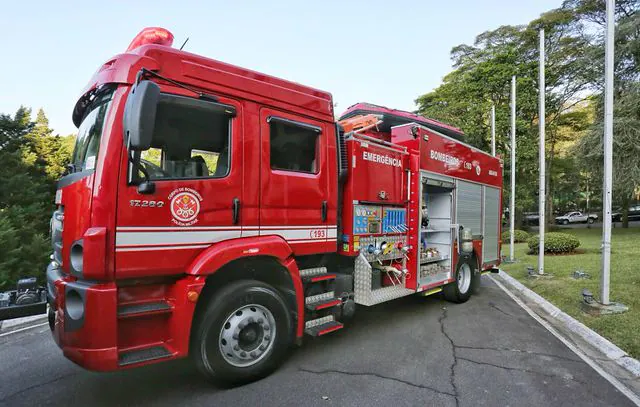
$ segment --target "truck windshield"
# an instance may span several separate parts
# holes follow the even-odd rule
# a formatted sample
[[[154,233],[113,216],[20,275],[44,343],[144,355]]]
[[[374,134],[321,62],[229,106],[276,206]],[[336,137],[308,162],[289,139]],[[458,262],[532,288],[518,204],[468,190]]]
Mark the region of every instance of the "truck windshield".
[[[95,169],[96,162],[103,128],[104,120],[109,109],[115,88],[109,87],[100,90],[95,94],[94,99],[87,108],[85,115],[79,127],[74,152],[72,158],[73,172]]]

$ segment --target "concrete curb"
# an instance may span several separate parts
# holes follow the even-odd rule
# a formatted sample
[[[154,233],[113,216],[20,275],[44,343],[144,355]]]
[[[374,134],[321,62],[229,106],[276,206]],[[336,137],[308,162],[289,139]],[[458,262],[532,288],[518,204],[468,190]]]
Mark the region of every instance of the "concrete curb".
[[[0,333],[5,333],[9,332],[31,325],[35,325],[39,323],[47,320],[47,313],[33,316],[0,321]]]
[[[500,269],[498,276],[509,288],[516,291],[521,295],[537,305],[552,318],[559,322],[571,331],[575,333],[592,346],[604,354],[611,360],[623,368],[637,378],[640,378],[640,361],[631,357],[616,345],[573,318],[545,299],[525,286],[514,278]]]

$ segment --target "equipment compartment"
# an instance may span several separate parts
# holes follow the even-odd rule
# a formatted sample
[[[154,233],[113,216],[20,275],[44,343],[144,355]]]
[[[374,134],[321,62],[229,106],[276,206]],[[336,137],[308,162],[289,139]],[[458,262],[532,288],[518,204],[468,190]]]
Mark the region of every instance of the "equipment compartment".
[[[418,256],[418,280],[419,286],[431,285],[448,280],[451,274],[452,243],[456,229],[456,225],[452,224],[454,183],[432,180],[423,175],[421,185],[420,223],[421,227],[420,240]]]

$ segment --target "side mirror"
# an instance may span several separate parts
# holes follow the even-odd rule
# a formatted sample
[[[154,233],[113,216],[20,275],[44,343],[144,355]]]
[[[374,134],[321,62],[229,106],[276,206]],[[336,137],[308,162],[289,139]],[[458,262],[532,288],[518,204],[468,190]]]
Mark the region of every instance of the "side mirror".
[[[153,134],[158,103],[160,95],[160,88],[156,83],[144,80],[131,88],[125,107],[123,125],[125,137],[130,149],[136,151],[144,151],[150,148]]]
[[[151,194],[155,193],[155,185],[153,182],[149,181],[144,181],[138,185],[138,193],[143,195],[147,194]]]

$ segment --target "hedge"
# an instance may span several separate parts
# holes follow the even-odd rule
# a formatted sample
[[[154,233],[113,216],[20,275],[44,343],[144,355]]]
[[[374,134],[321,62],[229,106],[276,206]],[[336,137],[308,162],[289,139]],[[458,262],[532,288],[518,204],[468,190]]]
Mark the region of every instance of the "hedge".
[[[570,234],[554,232],[545,233],[544,249],[545,253],[568,253],[573,252],[576,248],[580,246],[580,240],[575,236]],[[538,253],[539,243],[539,235],[535,235],[528,239],[527,243],[531,253]]]
[[[515,229],[514,232],[514,242],[516,243],[520,243],[525,242],[529,239],[530,235],[529,233],[523,230]],[[510,231],[508,230],[502,233],[502,241],[506,243],[510,243]]]

